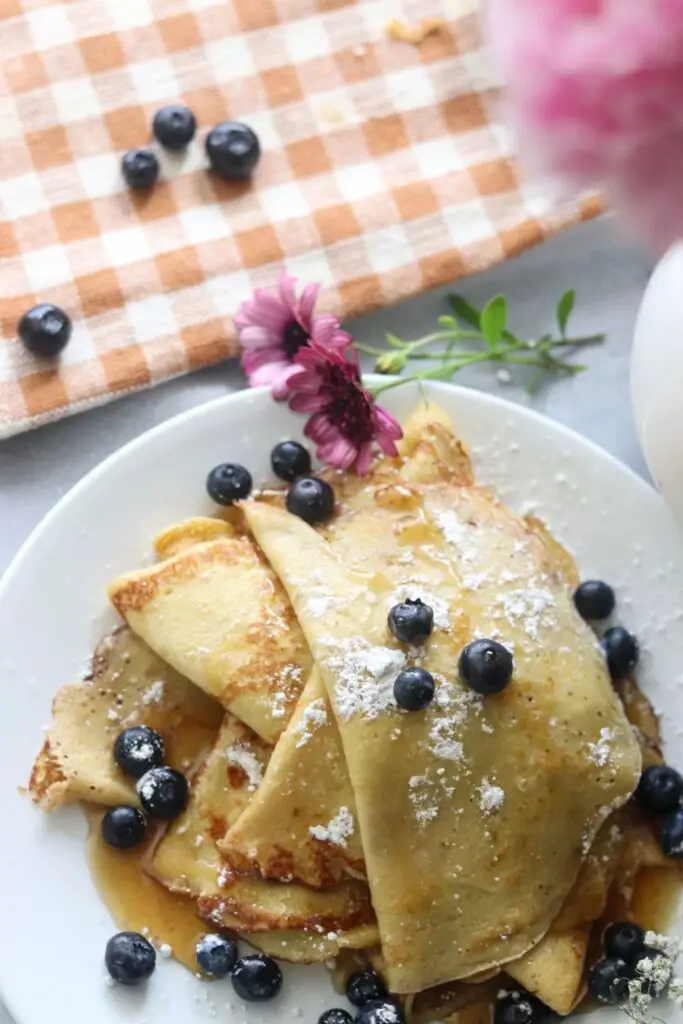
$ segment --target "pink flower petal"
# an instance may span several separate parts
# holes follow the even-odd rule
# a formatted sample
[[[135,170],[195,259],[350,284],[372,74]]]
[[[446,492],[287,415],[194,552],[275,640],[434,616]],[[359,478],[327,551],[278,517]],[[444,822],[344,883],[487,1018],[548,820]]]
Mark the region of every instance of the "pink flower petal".
[[[317,457],[329,465],[343,470],[347,470],[352,466],[358,455],[356,447],[347,439],[340,436],[333,441],[319,446],[317,452]]]
[[[356,463],[356,471],[359,476],[367,475],[370,470],[372,462],[372,446],[371,442],[366,442],[361,446]]]
[[[373,415],[380,431],[387,434],[392,440],[400,440],[403,436],[402,428],[396,419],[382,407],[375,405],[373,411]]]
[[[240,345],[247,348],[259,348],[267,346],[277,345],[280,341],[279,333],[262,326],[249,325],[238,329],[238,337]]]
[[[290,275],[283,269],[278,278],[278,288],[280,300],[282,304],[294,318],[296,305],[296,288],[297,278]]]
[[[300,368],[295,365],[290,363],[281,373],[273,384],[272,390],[273,398],[279,401],[285,400],[291,394],[291,387],[297,376],[302,372]]]
[[[325,404],[325,399],[322,395],[315,393],[306,394],[298,390],[298,380],[294,380],[292,390],[296,392],[292,395],[289,405],[293,412],[316,412],[323,408]]]
[[[299,301],[299,317],[302,324],[310,333],[311,327],[311,320],[321,285],[315,283],[311,283],[305,287]]]

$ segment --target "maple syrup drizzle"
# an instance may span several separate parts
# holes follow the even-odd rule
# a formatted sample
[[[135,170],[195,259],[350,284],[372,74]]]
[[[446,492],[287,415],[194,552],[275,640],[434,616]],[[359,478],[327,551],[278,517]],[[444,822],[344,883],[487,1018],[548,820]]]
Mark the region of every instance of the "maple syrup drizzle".
[[[196,974],[195,946],[200,936],[213,929],[197,917],[195,903],[192,898],[171,892],[147,874],[144,869],[145,859],[149,852],[149,842],[126,852],[109,847],[101,837],[101,821],[104,811],[89,808],[86,812],[90,829],[87,844],[87,858],[92,876],[100,894],[111,914],[118,929],[146,933],[157,949],[165,944],[171,947],[174,958]]]

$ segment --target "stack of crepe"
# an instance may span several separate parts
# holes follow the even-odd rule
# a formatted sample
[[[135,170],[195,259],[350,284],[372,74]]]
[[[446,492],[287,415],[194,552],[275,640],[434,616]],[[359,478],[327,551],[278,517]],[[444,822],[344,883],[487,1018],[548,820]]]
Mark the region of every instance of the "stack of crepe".
[[[162,732],[170,762],[193,776],[186,812],[159,835],[145,867],[164,887],[193,897],[199,917],[286,961],[321,962],[346,950],[362,951],[421,1020],[443,1019],[502,971],[564,1015],[583,997],[587,951],[598,920],[628,894],[642,865],[664,864],[651,832],[630,802],[643,763],[659,759],[657,723],[632,683],[623,702],[613,690],[596,637],[573,610],[576,566],[538,520],[513,514],[474,481],[470,461],[441,409],[424,404],[406,425],[401,458],[379,460],[369,476],[331,475],[338,502],[332,520],[315,529],[285,511],[277,494],[245,502],[226,520],[198,519],[172,527],[156,539],[157,564],[115,579],[108,595],[127,624],[100,646],[91,679],[65,688],[56,697],[53,723],[33,774],[31,790],[47,809],[75,799],[103,805],[138,802],[135,788],[113,765],[111,747],[121,728],[144,722]],[[458,656],[477,636],[498,639],[514,653],[514,680],[502,694],[481,698],[458,681]],[[395,641],[387,629],[388,609],[405,598],[420,598],[434,609],[434,633],[415,649]],[[422,664],[436,679],[435,701],[423,712],[405,712],[395,705],[392,686],[399,670]]]

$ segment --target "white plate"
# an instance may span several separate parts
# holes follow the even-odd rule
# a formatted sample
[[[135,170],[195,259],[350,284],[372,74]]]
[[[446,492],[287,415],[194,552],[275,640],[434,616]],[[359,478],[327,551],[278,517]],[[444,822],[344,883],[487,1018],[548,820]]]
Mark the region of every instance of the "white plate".
[[[102,955],[113,925],[91,882],[83,855],[84,823],[77,808],[46,817],[16,791],[27,779],[57,687],[77,676],[99,637],[115,620],[105,604],[104,587],[113,574],[138,566],[150,556],[150,539],[162,527],[185,516],[212,512],[204,487],[207,470],[226,459],[247,464],[258,480],[267,478],[269,451],[279,439],[299,436],[303,420],[272,401],[265,391],[244,392],[195,409],[153,430],[108,459],[60,502],[27,542],[0,586],[0,664],[4,696],[0,726],[0,804],[4,816],[0,849],[0,909],[3,933],[0,961],[0,990],[18,1024],[123,1024],[197,1024],[215,1019],[240,1024],[303,1020],[313,1024],[324,1007],[339,1004],[323,968],[286,968],[283,996],[270,1006],[255,1008],[239,1003],[228,981],[206,986],[173,962],[162,962],[144,991],[116,990],[105,985]],[[534,508],[577,556],[583,574],[611,580],[618,593],[620,620],[637,632],[644,648],[641,681],[664,716],[669,760],[683,766],[679,688],[683,666],[683,552],[664,503],[643,481],[585,440],[525,410],[474,391],[434,383],[424,390],[451,413],[457,428],[472,450],[478,476],[518,509]],[[388,393],[386,405],[402,418],[419,399],[418,390],[408,387]]]

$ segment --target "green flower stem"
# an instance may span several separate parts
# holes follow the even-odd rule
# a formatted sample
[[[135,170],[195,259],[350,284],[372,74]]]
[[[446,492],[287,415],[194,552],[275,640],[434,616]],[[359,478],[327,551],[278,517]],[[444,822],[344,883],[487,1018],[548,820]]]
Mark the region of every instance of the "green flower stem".
[[[569,356],[580,347],[599,344],[605,339],[600,333],[570,338],[567,333],[567,323],[574,307],[575,294],[569,290],[559,301],[556,313],[559,336],[548,334],[536,339],[520,339],[508,327],[507,301],[503,295],[496,296],[480,311],[460,296],[450,296],[449,301],[454,314],[438,318],[441,329],[420,338],[408,341],[387,333],[387,349],[356,343],[358,351],[376,357],[376,370],[392,378],[370,389],[375,396],[409,381],[448,380],[465,367],[489,362],[497,365],[510,364],[537,369],[527,387],[532,391],[547,373],[578,374],[587,368],[583,365],[567,361],[558,354],[566,351]],[[410,359],[433,364],[418,372],[401,376]],[[423,351],[440,344],[436,351]]]

